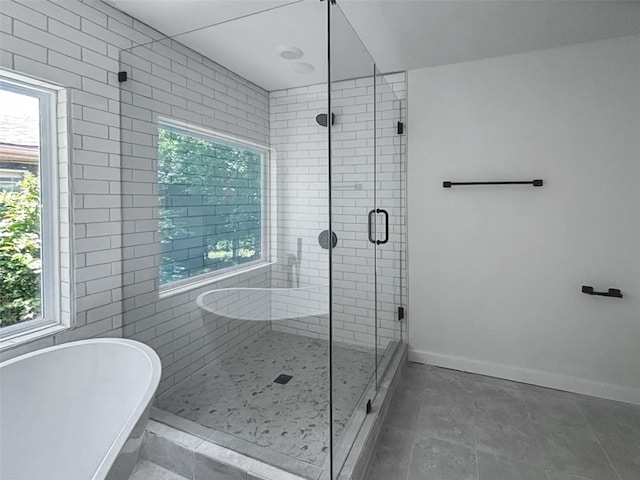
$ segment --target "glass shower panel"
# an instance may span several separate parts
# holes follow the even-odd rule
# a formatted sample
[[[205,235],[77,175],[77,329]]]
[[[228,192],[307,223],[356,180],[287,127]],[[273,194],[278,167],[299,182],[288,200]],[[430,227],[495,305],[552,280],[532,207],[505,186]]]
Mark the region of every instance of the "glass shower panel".
[[[402,103],[399,96],[404,94],[404,73],[385,75],[376,69],[375,86],[375,108],[376,124],[375,139],[376,161],[376,209],[380,214],[377,218],[377,228],[380,233],[376,253],[376,296],[378,381],[384,375],[390,359],[398,343],[403,341],[403,319],[406,310],[404,301],[406,282],[404,276],[405,240],[404,176],[405,172],[402,153],[405,139]]]
[[[152,345],[161,358],[164,368],[153,418],[306,478],[318,478],[330,463],[329,376],[329,251],[321,245],[329,223],[328,130],[316,118],[327,111],[327,11],[321,2],[299,2],[123,50],[120,56],[121,100],[124,335]]]
[[[403,303],[404,192],[403,139],[394,132],[401,113],[396,77],[377,74],[373,60],[337,4],[302,0],[167,38],[163,36],[120,52],[123,321],[123,335],[151,345],[160,355],[164,369],[153,419],[309,479],[339,475],[371,404],[375,405],[379,374],[386,368],[385,359],[402,336],[396,308]]]
[[[332,118],[330,146],[330,193],[331,229],[336,245],[331,251],[331,297],[332,403],[333,477],[337,477],[367,412],[367,403],[375,397],[376,361],[376,311],[375,307],[376,283],[376,233],[375,162],[375,84],[373,60],[338,6],[332,5],[330,9],[330,110]]]

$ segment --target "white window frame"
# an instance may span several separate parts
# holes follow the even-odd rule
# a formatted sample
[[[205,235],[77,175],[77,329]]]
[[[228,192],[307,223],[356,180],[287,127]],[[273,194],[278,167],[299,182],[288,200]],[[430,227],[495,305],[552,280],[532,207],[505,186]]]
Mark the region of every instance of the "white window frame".
[[[262,187],[261,216],[261,259],[232,266],[164,284],[159,284],[159,275],[162,262],[160,257],[158,264],[158,274],[159,292],[161,298],[207,285],[239,274],[271,265],[271,248],[270,237],[271,231],[270,206],[272,199],[270,179],[271,163],[271,149],[266,145],[255,142],[251,142],[228,134],[171,118],[159,116],[157,120],[158,129],[163,128],[172,129],[187,135],[192,135],[214,143],[224,143],[241,148],[256,150],[262,153],[261,170]]]
[[[42,315],[38,318],[0,328],[0,350],[7,348],[31,339],[28,335],[35,332],[48,333],[68,328],[69,321],[65,326],[61,314],[60,234],[59,221],[59,178],[58,173],[59,157],[57,125],[58,117],[58,94],[62,89],[44,82],[2,70],[0,70],[0,83],[1,89],[38,98],[40,103],[39,121],[40,125],[39,168],[40,189],[41,245],[41,261],[42,265],[41,286]]]

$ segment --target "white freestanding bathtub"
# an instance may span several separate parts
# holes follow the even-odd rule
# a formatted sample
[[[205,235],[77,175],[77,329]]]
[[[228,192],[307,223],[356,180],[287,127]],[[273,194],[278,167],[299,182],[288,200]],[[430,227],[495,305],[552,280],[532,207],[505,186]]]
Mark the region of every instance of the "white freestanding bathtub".
[[[161,365],[158,356],[150,347],[135,341],[115,338],[106,338],[73,342],[40,350],[0,363],[0,480],[126,480],[135,465],[143,439],[151,401],[160,381]]]

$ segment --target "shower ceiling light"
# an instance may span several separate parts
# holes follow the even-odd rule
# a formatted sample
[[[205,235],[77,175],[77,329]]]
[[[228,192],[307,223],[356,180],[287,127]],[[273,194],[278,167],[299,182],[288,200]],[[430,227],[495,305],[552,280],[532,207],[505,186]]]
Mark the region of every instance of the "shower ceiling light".
[[[293,64],[293,70],[297,73],[303,74],[307,74],[311,73],[315,71],[315,67],[311,64],[303,62],[297,62]]]
[[[303,51],[297,47],[289,46],[282,46],[277,49],[279,54],[281,58],[288,60],[293,60],[300,59],[303,55]]]

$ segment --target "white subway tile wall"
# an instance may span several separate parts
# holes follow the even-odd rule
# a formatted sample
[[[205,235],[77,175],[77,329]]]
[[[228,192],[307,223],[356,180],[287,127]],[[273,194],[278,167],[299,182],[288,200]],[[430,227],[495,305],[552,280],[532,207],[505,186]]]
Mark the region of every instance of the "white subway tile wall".
[[[163,366],[163,377],[158,393],[162,393],[217,358],[244,344],[269,327],[269,322],[242,321],[208,313],[196,304],[196,296],[209,290],[233,287],[269,287],[271,282],[271,267],[267,264],[255,270],[238,274],[210,285],[175,293],[160,294],[158,273],[160,264],[160,238],[158,230],[159,211],[157,161],[158,117],[168,118],[269,147],[268,92],[171,39],[164,39],[142,46],[122,51],[120,70],[127,72],[129,79],[122,84],[122,166],[123,290],[124,336],[146,342],[159,353]],[[267,302],[255,306],[262,310],[262,317],[269,318],[270,306]],[[244,302],[241,295],[235,301]]]
[[[371,347],[375,345],[375,296],[374,255],[377,266],[378,330],[378,345],[384,348],[392,340],[399,340],[403,326],[397,319],[397,308],[406,300],[405,259],[405,200],[404,196],[406,136],[397,134],[397,123],[405,118],[406,79],[404,72],[379,78],[374,92],[373,77],[337,82],[332,85],[332,108],[336,118],[332,131],[332,228],[339,240],[333,252],[333,336],[335,341]],[[299,268],[299,279],[302,286],[328,284],[328,251],[321,248],[317,236],[328,227],[328,189],[327,128],[316,123],[316,115],[327,110],[327,85],[314,85],[270,92],[271,148],[277,152],[278,178],[278,257],[283,260],[273,268],[273,283],[279,286],[290,286],[297,270],[286,260],[296,255],[298,238],[302,238],[302,256]],[[314,316],[274,322],[271,329],[318,338],[327,338],[328,320],[326,316]],[[390,216],[389,242],[376,248],[368,241],[367,213],[377,204],[378,208],[388,209]],[[383,239],[383,216],[377,215],[377,238]],[[378,136],[374,145],[374,97],[376,105]],[[378,184],[374,199],[374,178]],[[374,169],[374,149],[378,153]]]
[[[271,149],[276,152],[277,166],[276,194],[277,198],[277,255],[280,260],[272,269],[273,283],[275,287],[287,287],[328,286],[329,257],[328,250],[321,248],[317,238],[321,232],[328,229],[328,130],[315,122],[316,115],[327,112],[327,89],[326,84],[308,86],[270,92],[270,107]],[[312,315],[299,319],[291,318],[271,323],[273,330],[324,339],[328,339],[328,315]],[[328,311],[328,293],[319,300],[325,304],[320,306],[320,310]],[[279,304],[274,304],[275,314],[280,315]]]
[[[59,167],[61,185],[60,196],[62,289],[64,293],[61,302],[63,313],[74,327],[66,331],[3,350],[0,357],[5,359],[37,349],[72,340],[101,336],[122,336],[120,161],[119,130],[119,90],[117,81],[118,55],[120,48],[133,46],[133,38],[149,40],[158,33],[100,1],[59,0],[55,2],[3,0],[0,4],[0,65],[3,69],[16,72],[67,88],[59,96],[58,119],[58,139],[62,157]]]
[[[315,117],[326,110],[327,85],[316,85],[270,93],[98,0],[1,1],[0,66],[67,87],[69,124],[60,119],[60,145],[70,145],[70,191],[61,191],[61,205],[70,194],[73,208],[61,216],[71,230],[74,266],[64,278],[74,295],[62,301],[76,328],[2,352],[2,359],[64,341],[101,336],[126,336],[150,344],[160,354],[164,369],[160,394],[207,364],[245,343],[267,328],[315,337],[327,338],[327,315],[274,322],[246,322],[215,316],[197,307],[196,296],[212,288],[328,285],[328,251],[319,247],[318,234],[328,228],[327,129],[316,124]],[[156,158],[157,118],[160,114],[271,147],[270,192],[270,259],[272,264],[191,291],[161,296],[158,287],[159,238]],[[335,252],[334,334],[337,341],[373,346],[374,290],[372,246],[367,240],[366,214],[373,205],[373,86],[369,78],[334,84],[334,183],[334,229],[339,239]],[[391,212],[390,242],[378,248],[379,346],[401,335],[395,309],[406,299],[403,279],[405,234],[404,213],[405,137],[396,135],[395,124],[404,117],[405,75],[385,76],[395,95],[378,84],[378,206]],[[128,70],[129,80],[121,85],[116,78],[118,70]],[[265,317],[280,306],[264,302]],[[302,239],[300,265],[296,265],[298,238]],[[63,252],[62,265],[71,265],[68,248]]]

